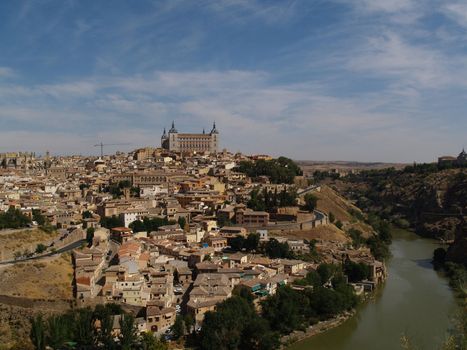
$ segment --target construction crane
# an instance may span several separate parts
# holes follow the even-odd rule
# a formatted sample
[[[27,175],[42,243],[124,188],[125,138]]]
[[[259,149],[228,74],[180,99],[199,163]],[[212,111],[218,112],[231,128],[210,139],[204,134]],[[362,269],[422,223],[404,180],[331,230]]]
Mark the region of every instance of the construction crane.
[[[104,146],[114,146],[127,145],[131,145],[128,143],[122,143],[108,144],[104,144],[101,142],[98,144],[94,145],[94,147],[100,147],[100,150],[101,158],[102,160],[104,153],[103,155]]]

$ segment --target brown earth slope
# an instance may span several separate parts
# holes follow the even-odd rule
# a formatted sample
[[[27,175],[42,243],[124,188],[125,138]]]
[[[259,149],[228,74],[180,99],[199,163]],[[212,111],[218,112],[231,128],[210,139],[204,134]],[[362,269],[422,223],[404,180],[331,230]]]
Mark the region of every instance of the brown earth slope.
[[[337,221],[341,221],[343,223],[343,227],[346,231],[351,228],[360,230],[365,238],[370,237],[373,233],[373,229],[367,224],[359,220],[352,215],[350,212],[361,213],[361,210],[328,186],[325,185],[321,187],[321,191],[312,193],[318,198],[317,209],[329,215],[329,213],[333,213]]]
[[[4,230],[0,231],[0,260],[7,260],[12,258],[15,252],[23,252],[26,250],[33,252],[36,248],[37,244],[42,243],[44,244],[49,242],[55,238],[56,233],[47,233],[38,228],[36,229]]]
[[[4,295],[40,299],[72,299],[72,285],[73,269],[70,254],[64,254],[57,257],[18,263],[4,267],[0,267],[0,295]]]

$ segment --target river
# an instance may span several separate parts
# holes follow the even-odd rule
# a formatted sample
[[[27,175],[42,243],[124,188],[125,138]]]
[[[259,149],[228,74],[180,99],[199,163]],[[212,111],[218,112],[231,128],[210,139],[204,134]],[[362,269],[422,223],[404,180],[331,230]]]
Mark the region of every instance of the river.
[[[377,293],[374,298],[359,307],[355,316],[336,328],[294,344],[287,350],[352,350],[363,349],[394,350],[401,349],[401,337],[404,333],[416,344],[418,349],[430,350],[438,349],[452,325],[451,319],[458,309],[454,294],[450,288],[447,279],[434,271],[430,262],[434,250],[438,245],[435,241],[421,238],[410,232],[402,230],[393,230],[392,256],[388,262],[388,278],[385,284]]]

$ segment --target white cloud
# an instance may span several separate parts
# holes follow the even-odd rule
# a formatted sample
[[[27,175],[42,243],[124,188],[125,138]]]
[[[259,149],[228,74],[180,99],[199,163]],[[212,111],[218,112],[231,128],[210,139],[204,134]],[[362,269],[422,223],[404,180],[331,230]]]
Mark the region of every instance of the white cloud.
[[[9,101],[0,112],[0,129],[13,131],[0,133],[0,148],[45,149],[62,153],[92,153],[90,146],[100,140],[107,142],[130,142],[133,148],[146,145],[158,145],[161,129],[175,119],[180,131],[201,131],[204,126],[207,130],[215,120],[221,132],[222,146],[237,151],[284,154],[297,158],[376,160],[383,158],[376,153],[384,150],[384,160],[412,160],[418,157],[406,159],[406,155],[393,151],[391,142],[398,139],[398,149],[409,143],[402,139],[412,132],[425,140],[431,132],[418,129],[419,117],[414,118],[408,109],[406,97],[416,94],[408,87],[398,93],[364,93],[346,97],[335,96],[322,90],[320,85],[312,82],[297,84],[287,83],[273,84],[271,75],[261,71],[207,71],[167,72],[162,71],[144,76],[97,77],[70,82],[25,87],[19,84],[5,86],[0,83],[0,101]],[[409,57],[414,53],[395,37],[385,37],[374,63],[362,61],[364,57],[353,60],[351,68],[358,71],[369,70],[397,76],[409,74],[413,70],[417,71],[417,65]],[[424,72],[438,61],[434,59],[425,59],[422,71],[413,73],[411,79],[430,85],[432,78],[426,79]],[[403,101],[397,112],[382,111],[383,107],[394,102],[394,98]],[[23,144],[12,136],[21,134],[28,139]],[[420,59],[426,53],[422,51],[413,58]],[[384,136],[387,132],[393,135],[391,141]],[[382,141],[377,143],[377,134]],[[49,140],[43,135],[51,135]]]
[[[371,12],[380,12],[393,13],[397,12],[410,10],[414,8],[417,2],[414,0],[350,0],[350,3],[352,3],[360,9],[364,11]]]
[[[1,67],[0,65],[0,78],[5,77],[7,78],[15,76],[14,75],[14,70],[8,67]]]
[[[444,88],[454,86],[465,86],[465,81],[467,70],[466,62],[456,56],[448,56],[432,47],[412,44],[402,39],[401,36],[393,32],[388,32],[379,36],[369,38],[365,46],[360,47],[355,56],[351,58],[348,67],[353,70],[360,72],[367,72],[375,76],[380,77],[393,78],[396,85],[402,87],[410,87],[418,89],[431,88]]]
[[[459,25],[467,28],[467,3],[463,2],[456,2],[452,3],[446,4],[442,7],[444,13],[450,18],[459,24]]]
[[[268,3],[256,0],[216,0],[206,3],[207,8],[217,14],[234,22],[242,22],[259,19],[267,23],[273,23],[286,22],[298,14],[296,0],[284,0],[274,3]]]

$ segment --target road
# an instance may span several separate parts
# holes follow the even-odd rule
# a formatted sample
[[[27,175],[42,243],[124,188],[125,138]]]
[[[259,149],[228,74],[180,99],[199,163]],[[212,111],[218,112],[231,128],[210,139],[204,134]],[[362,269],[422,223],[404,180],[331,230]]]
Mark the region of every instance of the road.
[[[34,257],[6,261],[0,262],[0,266],[1,265],[13,264],[32,260],[36,260],[64,253],[70,251],[79,247],[84,243],[87,241],[83,239],[74,242],[53,252],[38,256],[32,256]]]

